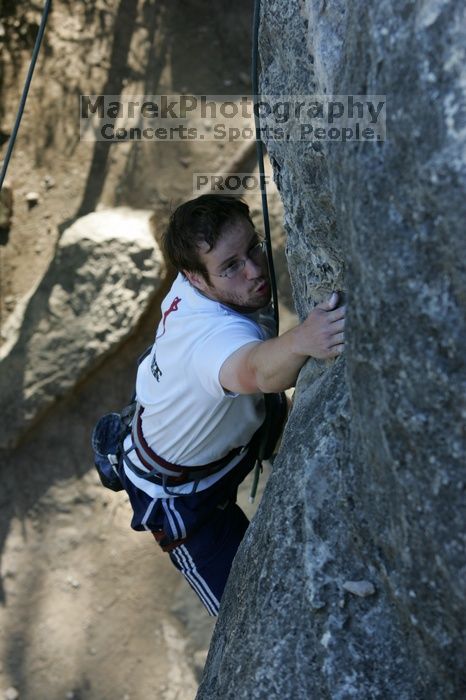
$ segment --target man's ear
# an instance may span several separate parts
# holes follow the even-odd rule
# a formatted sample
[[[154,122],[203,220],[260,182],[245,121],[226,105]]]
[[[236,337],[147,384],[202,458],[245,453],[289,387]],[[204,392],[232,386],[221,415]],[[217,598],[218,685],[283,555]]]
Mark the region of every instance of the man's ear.
[[[199,290],[204,292],[207,288],[207,284],[204,278],[200,273],[189,271],[183,270],[183,273],[188,280],[193,286]]]

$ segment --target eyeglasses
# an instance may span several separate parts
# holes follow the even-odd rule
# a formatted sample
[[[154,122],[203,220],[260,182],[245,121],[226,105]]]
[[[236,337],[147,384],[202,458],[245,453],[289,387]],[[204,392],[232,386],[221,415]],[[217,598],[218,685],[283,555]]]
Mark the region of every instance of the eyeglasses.
[[[259,261],[266,250],[266,243],[264,239],[255,244],[249,251],[246,257],[230,264],[223,273],[219,274],[209,273],[215,276],[231,279],[241,272],[244,268],[248,260],[255,262]]]

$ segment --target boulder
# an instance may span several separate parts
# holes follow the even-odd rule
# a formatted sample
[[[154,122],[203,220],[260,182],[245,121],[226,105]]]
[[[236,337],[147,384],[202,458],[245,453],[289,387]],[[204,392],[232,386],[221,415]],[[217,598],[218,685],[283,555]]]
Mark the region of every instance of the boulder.
[[[151,212],[118,208],[89,214],[73,223],[61,236],[55,256],[46,274],[29,296],[17,308],[2,331],[5,342],[0,349],[0,409],[2,417],[1,447],[12,446],[21,434],[51,403],[71,390],[108,353],[113,350],[132,332],[163,280],[164,265],[152,231]]]
[[[466,613],[465,509],[464,394],[466,328],[465,315],[464,223],[466,219],[466,147],[464,78],[466,30],[461,2],[429,0],[423,3],[327,0],[266,0],[262,4],[261,35],[262,90],[268,95],[387,95],[387,138],[378,142],[267,142],[284,205],[288,258],[296,307],[301,318],[333,288],[344,290],[348,300],[345,356],[333,362],[308,361],[300,374],[294,405],[264,498],[234,562],[210,648],[197,700],[284,698],[296,700],[383,700],[456,699],[465,696],[463,630]]]

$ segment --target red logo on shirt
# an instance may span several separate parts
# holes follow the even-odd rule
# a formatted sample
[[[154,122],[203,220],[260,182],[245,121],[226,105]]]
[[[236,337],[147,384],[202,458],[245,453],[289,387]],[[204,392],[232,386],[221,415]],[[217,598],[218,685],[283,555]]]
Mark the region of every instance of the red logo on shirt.
[[[168,309],[164,312],[162,320],[163,331],[157,338],[156,336],[156,341],[164,335],[166,331],[166,321],[169,314],[173,312],[178,310],[178,305],[181,301],[181,298],[175,297]],[[154,356],[151,363],[151,370],[158,383],[163,373],[158,365],[156,360],[156,356],[155,347],[154,348]]]
[[[163,331],[159,338],[163,336],[165,334],[166,328],[165,326],[168,315],[173,312],[178,310],[178,305],[181,301],[181,298],[177,297],[175,297],[167,311],[163,314],[163,318],[162,322],[163,326]]]

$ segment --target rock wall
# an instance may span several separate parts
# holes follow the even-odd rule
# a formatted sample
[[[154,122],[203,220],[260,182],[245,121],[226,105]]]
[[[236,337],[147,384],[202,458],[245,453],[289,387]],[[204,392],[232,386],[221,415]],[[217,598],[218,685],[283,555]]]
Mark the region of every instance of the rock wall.
[[[464,457],[461,424],[466,413],[464,399],[465,296],[464,223],[466,219],[465,66],[466,28],[464,4],[450,0],[344,2],[340,0],[266,0],[262,5],[260,48],[264,94],[387,95],[387,140],[380,142],[267,143],[284,204],[287,251],[296,307],[301,318],[333,288],[345,290],[348,301],[346,356],[331,363],[309,361],[299,376],[295,402],[263,501],[234,563],[197,699],[221,698],[370,699],[423,700],[466,697],[462,633],[465,618]]]

